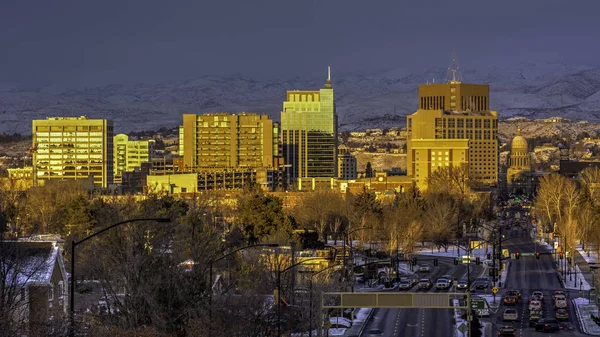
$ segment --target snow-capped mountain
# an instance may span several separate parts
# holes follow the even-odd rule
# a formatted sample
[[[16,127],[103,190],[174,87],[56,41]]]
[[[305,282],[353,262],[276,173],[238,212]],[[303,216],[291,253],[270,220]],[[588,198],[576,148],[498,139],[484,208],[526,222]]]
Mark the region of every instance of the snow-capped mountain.
[[[31,133],[31,119],[42,119],[48,116],[77,116],[86,115],[91,118],[108,118],[113,120],[117,132],[154,129],[165,126],[173,127],[181,123],[182,113],[198,113],[224,111],[235,113],[245,111],[249,112],[268,113],[277,121],[286,90],[297,89],[317,89],[323,86],[325,78],[302,79],[298,77],[285,80],[257,80],[238,75],[224,77],[206,76],[197,79],[150,85],[112,85],[81,90],[65,89],[55,86],[36,88],[0,84],[0,132]],[[500,118],[523,116],[530,118],[543,118],[558,116],[576,120],[600,120],[600,70],[583,66],[572,66],[559,63],[541,63],[467,70],[462,71],[462,80],[466,83],[489,83],[491,90],[491,108],[499,111]],[[422,71],[394,69],[371,74],[342,74],[334,76],[333,81],[340,127],[347,130],[404,125],[406,115],[415,112],[417,105],[417,89],[419,84],[445,82],[447,70],[442,68],[433,68]]]

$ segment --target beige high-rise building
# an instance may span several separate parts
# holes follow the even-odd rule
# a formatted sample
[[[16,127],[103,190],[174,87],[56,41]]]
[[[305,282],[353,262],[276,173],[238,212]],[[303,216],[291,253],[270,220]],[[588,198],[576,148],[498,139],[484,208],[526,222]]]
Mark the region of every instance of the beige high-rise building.
[[[113,121],[104,119],[89,119],[85,116],[80,117],[49,117],[44,120],[32,120],[32,144],[34,160],[34,176],[38,179],[83,179],[93,176],[94,186],[105,188],[113,182]]]
[[[279,151],[279,126],[266,115],[262,115],[251,113],[234,114],[222,113],[211,113],[201,115],[183,114],[183,123],[180,127],[180,135],[179,152],[183,159],[184,171],[189,171],[218,168],[276,168],[284,163],[280,162]]]
[[[123,172],[133,172],[137,168],[141,167],[142,163],[150,162],[152,157],[153,147],[154,141],[144,140],[133,141],[125,134],[119,134],[114,137],[114,183],[122,183],[122,176]]]
[[[407,174],[415,179],[417,186],[421,189],[427,189],[427,178],[435,169],[445,166],[463,166],[468,168],[469,181],[485,185],[496,185],[498,181],[498,166],[497,111],[489,111],[489,85],[464,84],[454,80],[444,84],[428,84],[419,86],[419,110],[413,114],[407,117]]]

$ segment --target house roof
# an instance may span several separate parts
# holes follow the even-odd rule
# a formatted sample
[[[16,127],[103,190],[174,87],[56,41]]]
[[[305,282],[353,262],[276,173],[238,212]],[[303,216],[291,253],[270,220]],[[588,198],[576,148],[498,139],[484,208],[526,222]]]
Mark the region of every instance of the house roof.
[[[59,248],[56,246],[55,242],[11,242],[0,242],[0,251],[4,257],[0,259],[0,265],[5,271],[9,283],[21,285],[40,284],[49,284],[54,270],[57,266],[64,279],[66,279],[66,275]]]

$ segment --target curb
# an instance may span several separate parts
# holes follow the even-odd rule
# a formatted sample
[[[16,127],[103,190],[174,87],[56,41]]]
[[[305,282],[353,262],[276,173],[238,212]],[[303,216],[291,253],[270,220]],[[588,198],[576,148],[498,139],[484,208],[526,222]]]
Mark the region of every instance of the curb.
[[[572,302],[575,307],[575,308],[577,315],[580,331],[581,331],[586,334],[588,334],[587,331],[588,330],[584,328],[584,325],[581,317],[581,313],[579,309],[579,307],[575,302],[573,299]]]
[[[357,336],[360,337],[361,337],[368,322],[371,320],[374,313],[376,309],[372,308],[367,317],[362,325],[362,326],[359,330]]]

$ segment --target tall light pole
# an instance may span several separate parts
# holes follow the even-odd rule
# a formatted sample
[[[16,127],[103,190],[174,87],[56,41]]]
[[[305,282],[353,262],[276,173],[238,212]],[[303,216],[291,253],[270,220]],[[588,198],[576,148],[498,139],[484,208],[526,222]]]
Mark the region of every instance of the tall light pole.
[[[145,221],[151,221],[161,223],[169,222],[172,220],[168,218],[139,218],[137,219],[132,219],[120,222],[107,227],[96,232],[78,241],[72,240],[71,245],[71,269],[70,292],[70,336],[75,336],[74,308],[75,282],[75,249],[78,245],[83,243],[92,238],[104,232],[116,227],[127,223]]]
[[[350,234],[360,230],[373,229],[372,227],[368,227],[364,226],[366,227],[361,227],[353,229],[349,231],[345,231],[344,233],[345,237],[344,250],[346,245],[346,244],[349,240],[350,249],[349,253],[352,260],[351,271],[351,275],[353,275],[354,262],[353,249],[352,242],[349,238]],[[352,279],[351,282],[351,289],[353,293],[354,291],[354,279]],[[343,274],[347,274],[346,269]],[[345,267],[346,266],[348,264],[344,263]],[[344,259],[346,258],[344,255]]]
[[[209,262],[209,320],[208,335],[211,336],[212,328],[212,294],[213,272],[213,264],[230,256],[240,251],[251,248],[258,247],[279,247],[279,244],[254,244],[256,245],[251,245],[238,248],[220,257]]]
[[[312,337],[312,333],[313,313],[313,278],[318,275],[324,272],[340,266],[337,264],[330,266],[321,270],[310,276],[309,285],[309,309],[310,307],[309,316],[309,337]]]
[[[281,306],[280,302],[281,294],[281,274],[295,267],[304,263],[316,260],[324,260],[321,258],[309,258],[298,262],[282,270],[279,269],[279,265],[278,263],[277,280],[277,296],[276,300],[277,308],[277,337],[281,337]]]

